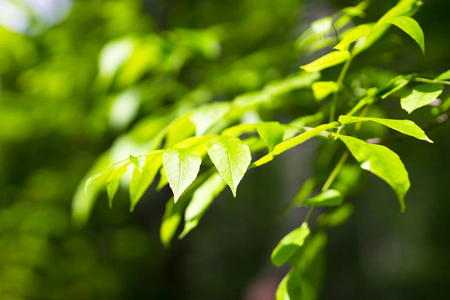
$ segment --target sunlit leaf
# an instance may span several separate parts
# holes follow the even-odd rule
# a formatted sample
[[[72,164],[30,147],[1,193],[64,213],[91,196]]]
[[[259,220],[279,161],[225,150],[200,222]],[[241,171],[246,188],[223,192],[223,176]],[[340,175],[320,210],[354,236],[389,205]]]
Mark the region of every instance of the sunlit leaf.
[[[276,291],[275,300],[300,300],[304,299],[303,296],[303,290],[302,285],[303,279],[301,276],[300,272],[293,267],[286,275],[282,280],[279,285]]]
[[[360,164],[361,168],[371,172],[382,179],[390,185],[397,195],[403,212],[405,210],[404,197],[410,186],[408,174],[403,164],[397,154],[384,146],[366,143],[366,142],[353,137],[342,135],[337,135],[345,144],[355,158]]]
[[[201,158],[194,154],[185,150],[181,149],[169,149],[164,152],[163,157],[163,164],[166,174],[167,179],[172,190],[174,195],[174,201],[176,202],[180,196],[185,190],[196,178],[200,168],[201,162]]]
[[[450,78],[450,70],[448,70],[442,73],[434,79],[441,80],[449,80]]]
[[[217,172],[209,177],[194,193],[192,199],[189,203],[186,209],[185,214],[185,223],[183,232],[180,235],[180,239],[181,238],[188,234],[191,230],[195,228],[203,215],[211,204],[214,198],[225,188],[226,184],[222,178]]]
[[[192,122],[189,114],[175,120],[169,127],[167,131],[166,139],[165,144],[165,148],[170,148],[175,144],[195,134],[196,128]]]
[[[108,178],[106,182],[106,188],[108,196],[109,201],[109,205],[111,208],[113,199],[118,189],[120,180],[127,170],[129,163],[125,163],[114,171],[111,174]]]
[[[335,128],[339,125],[336,121],[335,123],[325,124],[318,126],[311,130],[305,132],[295,137],[285,141],[275,146],[273,151],[272,151],[254,163],[255,166],[260,166],[272,160],[274,156],[278,155],[302,143],[315,136],[320,135],[324,131],[330,130]]]
[[[424,131],[418,126],[413,122],[409,120],[399,120],[376,118],[363,117],[359,117],[349,116],[344,115],[339,117],[339,122],[344,125],[344,124],[348,124],[352,123],[369,121],[379,123],[404,134],[414,137],[418,139],[433,143],[426,135]]]
[[[136,157],[132,155],[130,155],[129,158],[130,162],[141,172],[142,171],[142,167],[145,157],[144,159],[139,157]]]
[[[411,81],[412,77],[411,75],[399,75],[389,80],[389,81],[381,90],[382,94],[379,96],[383,99],[384,99],[393,93],[407,85],[410,81]]]
[[[414,39],[420,47],[423,53],[425,53],[424,35],[422,30],[419,24],[413,18],[406,16],[397,16],[387,20],[387,22],[394,24]]]
[[[280,123],[276,122],[264,122],[257,125],[256,128],[259,134],[267,146],[270,152],[271,151],[272,151],[275,145],[276,145],[283,141],[284,133],[285,133],[285,129]]]
[[[350,44],[370,34],[373,24],[363,24],[351,29],[347,32],[346,33],[341,41],[334,48],[334,49],[341,50],[348,50]]]
[[[236,196],[236,190],[239,183],[243,177],[251,161],[251,155],[249,147],[246,145],[238,138],[229,136],[219,136],[209,141],[207,149],[209,156],[222,177],[231,189],[234,196]]]
[[[149,186],[153,181],[162,163],[162,151],[159,150],[147,155],[146,159],[141,171],[136,167],[134,168],[131,180],[129,189],[131,205],[130,209],[133,210],[135,206],[138,202]]]
[[[230,111],[232,105],[228,102],[220,102],[204,105],[197,109],[190,115],[190,119],[196,128],[196,136],[200,136],[207,132],[208,129],[215,123],[222,119],[223,116]]]
[[[318,195],[312,198],[305,200],[304,203],[307,206],[336,206],[342,204],[343,198],[344,198],[342,194],[338,191],[333,189],[329,189],[327,190],[322,192]]]
[[[240,125],[233,126],[226,129],[220,134],[225,135],[233,136],[237,137],[243,134],[252,132],[256,130],[256,124],[238,124]]]
[[[435,100],[441,94],[443,89],[443,85],[438,83],[428,83],[426,84],[422,84],[415,87],[410,90],[403,95],[401,99],[401,105],[403,109],[410,113],[418,108],[422,107],[429,104]]]
[[[308,64],[303,66],[301,66],[301,68],[309,72],[317,72],[322,70],[342,63],[346,61],[350,58],[350,53],[347,51],[336,51],[329,53]]]
[[[285,236],[278,244],[271,254],[271,258],[272,262],[275,266],[279,267],[287,261],[303,244],[306,238],[310,234],[310,230],[306,222],[302,226],[292,231]]]
[[[312,84],[312,88],[314,96],[317,101],[319,101],[325,98],[329,95],[333,93],[338,91],[339,89],[338,85],[335,82],[331,81],[319,81]]]

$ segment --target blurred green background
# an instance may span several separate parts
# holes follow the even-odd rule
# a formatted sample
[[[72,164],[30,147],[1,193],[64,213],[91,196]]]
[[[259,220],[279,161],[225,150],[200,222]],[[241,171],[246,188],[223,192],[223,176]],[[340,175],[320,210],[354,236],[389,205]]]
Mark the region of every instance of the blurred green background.
[[[159,226],[170,191],[166,189],[146,194],[133,213],[129,212],[127,190],[121,190],[113,207],[109,209],[105,193],[101,194],[85,226],[74,226],[71,217],[72,199],[78,185],[99,156],[109,148],[108,159],[115,161],[131,153],[144,141],[157,133],[159,128],[175,117],[173,107],[180,112],[207,101],[231,99],[237,95],[259,89],[269,82],[297,72],[300,65],[311,60],[311,56],[299,55],[294,46],[295,40],[314,20],[356,3],[352,1],[248,0],[77,0],[0,0],[0,299],[79,299],[271,299],[278,283],[287,269],[278,270],[270,264],[270,253],[280,237],[299,225],[305,211],[296,208],[286,219],[279,218],[280,209],[293,197],[304,180],[314,172],[315,144],[310,144],[258,170],[249,172],[241,183],[239,196],[233,199],[228,190],[218,198],[195,230],[182,240],[175,240],[169,250],[163,249],[159,240]],[[322,299],[447,299],[450,274],[449,195],[447,188],[450,181],[450,125],[445,123],[428,133],[435,145],[411,140],[388,143],[402,158],[410,174],[412,187],[407,196],[407,211],[401,214],[392,191],[380,180],[367,175],[365,188],[348,201],[355,204],[355,213],[345,225],[329,231],[328,264]],[[427,1],[415,17],[424,29],[427,51],[423,57],[414,42],[395,31],[358,59],[352,68],[374,73],[390,70],[391,74],[416,72],[438,74],[449,69],[450,25],[450,2],[443,0]],[[374,21],[397,1],[374,1],[367,11],[367,19]],[[384,105],[390,117],[407,118],[394,102]],[[275,118],[288,119],[291,112],[280,109]],[[411,114],[419,123],[426,115]],[[312,99],[310,91],[300,96]],[[300,104],[299,109],[312,109]]]

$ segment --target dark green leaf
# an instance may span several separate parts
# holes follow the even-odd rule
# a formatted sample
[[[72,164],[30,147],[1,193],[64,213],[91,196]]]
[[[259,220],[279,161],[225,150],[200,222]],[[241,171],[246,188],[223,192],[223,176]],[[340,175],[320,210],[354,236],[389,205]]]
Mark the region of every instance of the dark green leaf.
[[[354,206],[350,203],[348,203],[341,206],[330,212],[322,214],[318,217],[317,221],[318,225],[322,228],[326,228],[335,227],[340,225],[347,221],[348,218],[352,215],[354,211]]]

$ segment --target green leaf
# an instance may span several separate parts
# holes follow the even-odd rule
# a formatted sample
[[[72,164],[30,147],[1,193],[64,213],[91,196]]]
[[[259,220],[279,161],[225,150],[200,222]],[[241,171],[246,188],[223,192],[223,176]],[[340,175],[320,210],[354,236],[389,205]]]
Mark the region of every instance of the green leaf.
[[[316,185],[316,181],[315,178],[310,178],[304,182],[302,186],[295,196],[293,200],[297,206],[298,206],[302,205],[305,200],[312,194]]]
[[[274,156],[278,155],[298,145],[315,136],[320,135],[324,131],[333,129],[338,126],[338,122],[332,122],[334,123],[320,125],[313,129],[305,132],[295,137],[285,141],[275,146],[273,151],[272,151],[257,161],[252,165],[256,166],[260,166],[272,160]]]
[[[294,268],[291,269],[287,274],[282,280],[279,285],[276,291],[276,300],[299,300],[303,299],[303,289],[302,287],[303,279],[300,272]]]
[[[225,114],[229,112],[232,106],[230,102],[219,102],[217,103],[213,103],[204,105],[197,109],[190,115],[190,119],[195,126],[196,130],[196,137],[205,134],[210,127],[217,122],[222,119]]]
[[[174,195],[174,201],[176,202],[180,196],[185,190],[196,178],[200,168],[201,162],[201,158],[194,154],[185,150],[181,149],[169,149],[164,152],[163,157],[163,164],[167,179],[172,190]]]
[[[132,155],[130,155],[129,158],[130,162],[137,167],[140,172],[142,171],[142,165],[143,161],[142,157],[136,157]]]
[[[344,125],[352,123],[369,121],[379,123],[404,134],[414,137],[418,139],[433,143],[433,141],[428,138],[422,129],[413,122],[409,120],[398,120],[377,118],[363,117],[356,117],[343,115],[339,117],[339,122]]]
[[[246,145],[239,139],[235,137],[225,136],[218,136],[218,137],[211,139],[208,143],[207,149],[209,156],[222,177],[231,189],[234,196],[236,196],[236,190],[239,183],[243,177],[251,161],[251,155],[249,147]]]
[[[183,232],[180,235],[180,239],[187,235],[190,231],[196,227],[201,218],[212,203],[213,199],[217,197],[220,192],[226,187],[226,185],[219,173],[215,173],[208,178],[194,193],[192,199],[188,205],[185,212],[185,224]]]
[[[243,134],[252,132],[256,130],[256,124],[249,123],[251,124],[241,124],[227,128],[220,134],[224,135],[233,136],[237,137]]]
[[[125,163],[117,169],[113,171],[106,181],[106,188],[109,201],[109,205],[111,209],[112,206],[112,202],[115,195],[118,189],[120,180],[127,170],[127,168],[130,163]]]
[[[312,88],[314,96],[317,101],[319,101],[325,98],[332,93],[337,92],[339,89],[338,85],[335,82],[331,81],[320,81],[312,84]]]
[[[339,207],[332,211],[327,213],[321,214],[317,219],[318,226],[321,228],[326,228],[335,227],[340,225],[347,221],[349,217],[353,214],[354,210],[354,206],[350,203],[348,203],[344,205]]]
[[[167,131],[167,135],[165,143],[165,148],[169,148],[181,141],[185,139],[194,135],[196,128],[190,119],[190,115],[188,114],[184,116],[175,120],[169,127]]]
[[[334,206],[341,205],[344,197],[343,196],[338,190],[330,189],[327,190],[322,192],[318,195],[312,198],[305,200],[304,203],[307,206]]]
[[[413,18],[406,16],[396,16],[385,21],[393,24],[402,30],[414,39],[420,47],[423,53],[425,53],[424,35],[422,30],[420,26]]]
[[[434,79],[439,80],[446,80],[450,79],[450,70],[448,70],[442,73]]]
[[[373,26],[373,24],[363,24],[353,28],[346,32],[343,38],[334,48],[334,49],[341,50],[348,50],[350,44],[360,39],[369,35]]]
[[[287,261],[288,261],[291,256],[302,246],[306,238],[310,234],[310,230],[306,222],[302,226],[292,231],[285,236],[278,244],[271,254],[271,258],[272,262],[275,266],[279,267]]]
[[[403,109],[410,113],[418,108],[425,106],[434,101],[441,94],[443,89],[443,85],[438,83],[431,83],[429,84],[422,84],[415,87],[404,94],[401,99],[401,105]]]
[[[138,202],[149,186],[153,181],[162,163],[162,152],[163,151],[159,150],[147,155],[144,164],[141,171],[139,171],[138,166],[134,168],[129,188],[131,206],[129,210],[133,211],[135,206]]]
[[[390,79],[390,81],[381,89],[382,95],[381,93],[381,98],[384,99],[393,93],[407,85],[411,80],[413,77],[410,75],[400,75]]]
[[[342,63],[346,61],[350,58],[350,53],[347,51],[336,51],[329,53],[306,65],[300,67],[308,72],[317,72],[322,70]]]
[[[356,138],[337,134],[337,137],[341,139],[347,146],[351,153],[360,164],[361,168],[370,172],[381,178],[391,186],[398,196],[402,211],[405,211],[404,197],[410,187],[410,183],[407,172],[403,164],[397,154],[385,147],[380,145],[370,144]]]
[[[259,134],[270,151],[272,151],[275,145],[276,145],[282,142],[285,131],[285,127],[283,126],[278,122],[264,122],[257,125],[256,128]]]

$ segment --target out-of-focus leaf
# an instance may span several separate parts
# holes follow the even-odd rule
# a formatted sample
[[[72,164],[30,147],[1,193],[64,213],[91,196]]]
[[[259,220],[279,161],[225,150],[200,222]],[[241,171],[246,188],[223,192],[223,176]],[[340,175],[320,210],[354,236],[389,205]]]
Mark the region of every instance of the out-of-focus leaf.
[[[130,155],[129,158],[130,161],[141,173],[142,169],[142,165],[144,161],[145,160],[139,157],[136,157],[132,155]]]
[[[259,134],[267,146],[270,152],[271,151],[272,151],[275,145],[276,145],[283,141],[284,134],[285,132],[285,128],[278,122],[264,122],[257,125],[256,128]]]
[[[450,78],[450,70],[448,70],[444,72],[435,78],[435,79],[440,80],[449,80]]]
[[[300,67],[308,72],[317,72],[322,70],[342,63],[346,61],[350,58],[350,54],[348,51],[344,50],[345,51],[335,51],[327,54],[308,64],[303,66]]]
[[[312,84],[312,88],[314,96],[317,101],[319,101],[325,98],[329,95],[333,93],[338,91],[339,89],[338,85],[335,82],[331,81],[319,81]]]
[[[422,107],[429,104],[435,100],[441,94],[443,89],[443,85],[438,83],[428,83],[426,84],[422,84],[415,87],[410,90],[403,95],[401,99],[401,105],[403,109],[410,113],[418,108]]]
[[[423,53],[425,54],[424,34],[419,24],[413,18],[406,16],[397,16],[387,20],[387,23],[388,22],[397,26],[398,27],[414,39],[420,47]]]
[[[222,177],[231,189],[234,196],[236,196],[236,190],[239,183],[243,177],[251,161],[251,155],[249,147],[246,145],[239,139],[235,137],[225,136],[219,136],[211,139],[208,143],[207,149],[209,156]]]
[[[348,50],[350,44],[364,37],[369,35],[373,26],[373,24],[363,24],[351,29],[347,32],[346,33],[341,41],[334,48],[334,49],[341,50]]]
[[[283,264],[288,261],[291,256],[302,246],[306,238],[310,234],[310,230],[306,222],[303,225],[287,234],[278,244],[271,254],[271,258],[272,262],[275,266],[279,267]]]
[[[225,135],[237,137],[243,134],[255,131],[256,129],[256,124],[238,124],[240,125],[233,126],[226,129],[220,134]]]
[[[165,148],[169,148],[181,141],[193,135],[194,135],[196,128],[192,122],[189,114],[188,114],[174,121],[168,128],[167,133],[165,144]]]
[[[423,130],[413,122],[409,120],[398,120],[377,118],[361,117],[356,117],[343,115],[339,117],[339,122],[344,125],[344,124],[348,124],[352,123],[369,121],[379,123],[404,134],[414,137],[418,139],[433,143],[433,141],[428,138]]]
[[[312,193],[313,192],[316,185],[316,181],[315,178],[310,178],[304,182],[302,186],[293,199],[296,205],[299,206],[304,203],[302,202],[307,199]]]
[[[285,141],[275,146],[273,151],[272,151],[254,163],[255,166],[260,166],[272,160],[274,156],[278,155],[298,145],[315,136],[320,135],[324,131],[333,129],[337,127],[339,123],[335,122],[336,123],[324,124],[319,126],[309,131],[307,131],[291,139]]]
[[[397,195],[403,212],[405,210],[404,197],[410,186],[408,174],[403,164],[397,154],[385,147],[380,145],[370,144],[353,137],[342,135],[337,135],[346,145],[354,157],[360,164],[361,168],[371,172],[382,179],[390,185]]]
[[[224,188],[225,188],[226,184],[222,178],[217,172],[209,177],[194,193],[192,199],[189,203],[186,209],[185,214],[185,223],[183,232],[180,235],[180,239],[187,235],[190,231],[196,227],[202,217],[213,201]]]
[[[312,198],[305,200],[304,203],[307,206],[334,206],[341,205],[344,198],[342,194],[337,190],[332,189],[328,189],[328,190],[322,192],[318,195]]]
[[[381,93],[384,93],[379,96],[383,99],[384,99],[393,93],[407,85],[410,81],[411,81],[412,77],[411,75],[399,75],[389,80],[389,82],[381,89]]]
[[[196,128],[196,136],[200,136],[207,132],[208,129],[215,123],[222,119],[224,115],[230,111],[231,107],[231,102],[220,102],[204,105],[197,109],[190,115],[190,119]]]
[[[130,210],[133,211],[135,206],[138,202],[149,186],[153,181],[162,163],[162,150],[158,150],[146,156],[145,162],[143,166],[141,171],[136,167],[134,168],[131,180],[129,189],[131,205]]]
[[[106,188],[108,196],[109,201],[109,205],[111,208],[113,199],[118,189],[120,180],[127,170],[127,168],[130,163],[125,163],[117,169],[113,171],[106,181]]]
[[[318,217],[317,221],[318,225],[322,228],[326,228],[335,227],[340,225],[347,221],[348,218],[353,214],[354,210],[354,206],[350,203],[347,203],[343,205],[330,212],[322,214]]]
[[[194,154],[185,150],[181,149],[169,149],[164,152],[163,157],[163,165],[166,173],[167,179],[172,190],[174,195],[174,201],[176,202],[180,196],[185,190],[196,178],[200,168],[201,162],[201,158]]]
[[[276,300],[299,300],[306,299],[303,297],[302,278],[300,272],[293,267],[286,275],[282,280],[279,285],[276,292]]]

